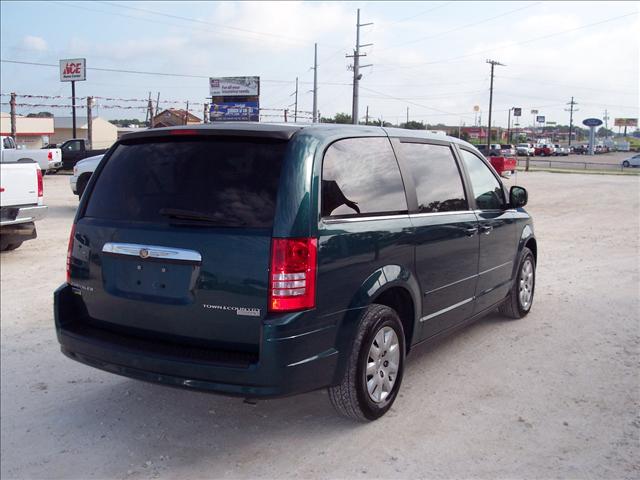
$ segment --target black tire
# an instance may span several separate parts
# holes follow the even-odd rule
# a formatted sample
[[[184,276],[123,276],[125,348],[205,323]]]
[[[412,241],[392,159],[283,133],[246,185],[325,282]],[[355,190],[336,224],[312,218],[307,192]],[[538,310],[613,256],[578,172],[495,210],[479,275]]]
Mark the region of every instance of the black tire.
[[[359,326],[343,379],[338,385],[330,387],[328,391],[331,402],[339,414],[352,419],[365,422],[375,420],[382,416],[390,409],[396,398],[402,381],[406,349],[404,333],[401,321],[394,310],[384,305],[372,304],[367,309],[363,316]],[[366,365],[369,359],[370,348],[376,336],[384,327],[390,327],[396,334],[399,346],[399,363],[394,384],[385,399],[377,403],[370,397],[367,387]]]
[[[624,161],[623,163],[623,167],[628,168],[630,165],[631,164],[627,161]]]
[[[81,199],[83,193],[86,188],[89,178],[83,175],[79,179],[78,178],[76,190],[77,189],[78,198]]]
[[[536,269],[535,257],[529,248],[524,247],[521,256],[517,271],[517,275],[510,291],[506,298],[499,308],[499,312],[507,317],[514,319],[519,319],[525,317],[530,311],[534,300]],[[529,303],[523,306],[520,295],[521,281],[526,262],[530,262],[531,268],[532,281],[530,289],[530,298]]]
[[[0,246],[0,251],[9,251],[14,250],[21,246],[23,242],[17,242],[13,243],[2,243]]]

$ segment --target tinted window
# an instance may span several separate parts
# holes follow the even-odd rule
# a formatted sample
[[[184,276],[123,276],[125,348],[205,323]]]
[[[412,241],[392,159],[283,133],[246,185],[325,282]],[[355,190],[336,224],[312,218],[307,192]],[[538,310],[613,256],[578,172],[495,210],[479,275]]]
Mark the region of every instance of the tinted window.
[[[498,209],[502,208],[504,203],[503,196],[503,191],[501,185],[486,164],[477,156],[467,151],[462,150],[462,155],[471,180],[472,187],[478,209]]]
[[[322,176],[322,216],[359,215],[407,212],[407,206],[403,183],[394,153],[387,138],[355,138],[337,141],[328,148],[324,158]]]
[[[225,226],[271,227],[273,221],[279,176],[286,143],[237,139],[189,138],[179,139],[155,140],[151,142],[119,145],[102,170],[93,189],[85,216],[128,221],[193,224],[198,221],[184,217],[186,211],[188,215],[200,215],[209,219],[211,224]]]
[[[70,142],[66,145],[65,150],[70,151],[80,151],[81,149],[81,145],[79,141],[73,141],[71,142]]]
[[[467,210],[467,203],[460,174],[452,152],[449,146],[423,144],[415,143],[401,143],[401,153],[413,178],[416,189],[419,213],[425,213]]]

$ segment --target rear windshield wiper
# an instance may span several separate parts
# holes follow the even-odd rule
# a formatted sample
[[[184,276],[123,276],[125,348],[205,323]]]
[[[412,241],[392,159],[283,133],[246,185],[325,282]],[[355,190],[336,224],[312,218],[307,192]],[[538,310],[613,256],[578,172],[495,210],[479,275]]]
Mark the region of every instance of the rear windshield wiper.
[[[212,225],[229,226],[241,226],[245,225],[245,222],[237,221],[229,221],[229,219],[220,219],[206,213],[191,210],[187,210],[171,208],[162,208],[158,211],[160,215],[165,216],[171,219],[180,220],[185,220],[191,222],[200,222]]]

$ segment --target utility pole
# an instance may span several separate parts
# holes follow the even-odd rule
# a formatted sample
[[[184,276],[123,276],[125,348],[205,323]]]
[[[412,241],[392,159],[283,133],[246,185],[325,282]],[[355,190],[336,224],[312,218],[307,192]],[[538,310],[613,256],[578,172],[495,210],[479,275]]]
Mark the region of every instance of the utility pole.
[[[11,132],[11,136],[15,142],[17,134],[16,108],[16,94],[11,92],[10,99],[10,112]]]
[[[491,131],[492,109],[493,85],[494,75],[494,68],[496,65],[501,66],[507,66],[495,60],[486,60],[486,63],[491,64],[490,94],[488,123],[487,146],[489,150],[491,142]]]
[[[186,109],[184,119],[184,125],[187,125],[188,123],[189,107],[189,103],[187,100],[186,105]]]
[[[93,97],[89,96],[87,98],[87,142],[89,146],[88,148],[92,150],[92,140],[93,136],[92,127],[92,111]]]
[[[564,110],[570,112],[570,120],[569,133],[568,146],[571,147],[572,136],[573,126],[573,113],[579,110],[574,108],[578,103],[574,101],[574,97],[572,95],[571,100],[571,101],[566,104],[571,106],[570,107],[570,108]]]
[[[407,105],[406,110],[406,120],[405,129],[408,126],[409,122],[409,108]]]
[[[209,123],[209,103],[204,103],[203,116],[203,123],[205,123],[205,124]]]
[[[153,103],[151,96],[151,92],[149,92],[148,106],[147,107],[149,122],[149,128],[154,128],[155,124],[155,119]]]
[[[352,110],[352,124],[358,124],[358,117],[359,107],[358,103],[359,99],[359,82],[362,77],[360,73],[360,68],[363,68],[373,66],[370,64],[361,66],[358,59],[367,55],[365,54],[360,54],[360,48],[374,45],[372,44],[368,44],[360,45],[360,27],[373,25],[373,23],[360,24],[360,9],[357,9],[356,38],[356,43],[353,55],[346,55],[347,58],[353,58],[353,87]]]
[[[365,125],[368,125],[369,119],[369,107],[367,104],[366,108],[365,123]]]
[[[608,132],[608,121],[610,117],[609,117],[607,108],[604,112],[603,118],[605,125],[605,130]],[[608,134],[607,132],[605,135],[605,138],[608,138]]]
[[[296,84],[294,102],[294,123],[298,122],[297,121],[298,101],[298,77],[296,77]]]
[[[149,121],[149,117],[151,100],[151,92],[149,92],[148,102],[147,107],[145,119],[145,123],[147,123]]]
[[[157,97],[155,109],[155,115],[157,116],[159,112],[159,104],[160,92],[158,92]]]
[[[317,60],[317,42],[314,45],[314,64],[313,71],[314,69],[313,90],[313,111],[312,115],[313,119],[313,123],[318,122],[317,101],[317,89],[318,91],[317,82],[317,71],[318,67]]]
[[[75,81],[71,81],[72,91],[72,136],[74,139],[77,138],[76,133],[76,102],[75,85]]]
[[[511,144],[511,112],[513,109],[513,107],[511,107],[508,112],[508,143]]]
[[[288,113],[288,109],[284,109],[284,122],[287,123],[288,117],[287,119]]]

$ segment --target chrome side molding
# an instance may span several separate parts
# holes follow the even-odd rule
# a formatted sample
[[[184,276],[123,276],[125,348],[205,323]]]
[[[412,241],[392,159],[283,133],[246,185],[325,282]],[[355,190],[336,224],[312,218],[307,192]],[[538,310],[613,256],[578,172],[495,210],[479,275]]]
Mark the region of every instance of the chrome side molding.
[[[108,242],[102,247],[102,252],[117,255],[135,256],[143,259],[147,258],[166,259],[164,260],[191,262],[202,262],[202,256],[198,251],[162,246]]]

